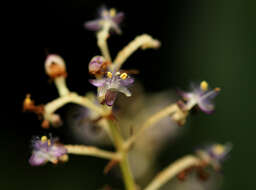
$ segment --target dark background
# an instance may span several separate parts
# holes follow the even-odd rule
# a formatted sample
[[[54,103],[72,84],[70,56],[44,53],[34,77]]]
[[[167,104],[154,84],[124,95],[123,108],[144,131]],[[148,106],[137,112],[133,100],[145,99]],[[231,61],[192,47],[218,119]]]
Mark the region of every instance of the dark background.
[[[99,1],[73,0],[71,1],[35,1],[30,9],[25,2],[19,11],[15,20],[11,21],[16,33],[9,37],[15,41],[10,48],[9,61],[5,64],[11,74],[4,78],[3,84],[7,87],[6,94],[11,98],[10,102],[3,100],[3,104],[8,103],[7,111],[3,110],[3,120],[8,119],[8,123],[3,122],[1,134],[2,149],[0,154],[1,160],[0,185],[1,189],[68,189],[87,189],[92,190],[100,188],[105,184],[114,184],[118,187],[120,183],[112,177],[102,175],[102,169],[107,162],[93,158],[72,156],[69,163],[63,166],[56,166],[48,165],[44,167],[36,168],[29,167],[28,160],[30,153],[30,140],[33,135],[48,134],[40,128],[40,123],[34,115],[22,113],[22,102],[26,93],[31,93],[37,103],[45,103],[57,97],[55,87],[49,84],[48,78],[44,74],[44,60],[48,52],[60,54],[66,61],[69,75],[68,82],[70,89],[83,94],[87,91],[95,89],[88,83],[87,67],[89,60],[95,55],[99,54],[94,33],[83,29],[84,21],[95,19],[97,8],[104,4],[125,12],[126,17],[122,25],[123,36],[112,35],[109,41],[112,56],[137,35],[144,33],[148,33],[162,42],[162,47],[158,50],[137,51],[125,64],[125,68],[137,68],[141,71],[137,79],[143,82],[148,93],[179,87],[186,88],[191,81],[206,80],[213,86],[220,86],[223,90],[217,99],[217,111],[211,116],[199,114],[191,118],[188,132],[166,151],[160,159],[162,167],[181,156],[191,152],[196,146],[208,141],[221,142],[231,141],[234,146],[230,159],[225,163],[223,171],[224,179],[223,190],[252,189],[255,185],[255,161],[256,157],[255,142],[255,80],[256,59],[255,38],[255,3],[241,0],[193,1],[189,0],[177,1]],[[65,130],[50,130],[55,135],[59,135],[65,143],[71,143]],[[41,41],[48,45],[64,48],[36,48]]]

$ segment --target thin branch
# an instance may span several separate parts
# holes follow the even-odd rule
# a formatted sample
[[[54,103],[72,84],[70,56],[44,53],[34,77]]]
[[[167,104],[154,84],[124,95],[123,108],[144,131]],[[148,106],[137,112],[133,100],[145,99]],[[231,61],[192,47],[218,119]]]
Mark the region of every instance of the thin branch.
[[[160,46],[160,42],[158,40],[154,39],[149,35],[145,34],[141,34],[143,35],[138,36],[119,52],[113,63],[112,68],[112,70],[119,70],[124,62],[138,49],[141,48],[144,50],[144,49],[153,48],[157,48]]]
[[[144,190],[157,190],[178,174],[184,170],[192,166],[194,166],[200,164],[200,159],[192,155],[188,155],[180,159],[173,163],[157,175],[151,182]]]
[[[121,159],[119,154],[117,153],[112,152],[108,151],[102,150],[98,148],[90,146],[76,145],[65,145],[65,147],[67,150],[69,154],[82,155],[92,156],[106,159],[113,160],[119,160]]]
[[[163,118],[174,113],[179,109],[177,105],[178,104],[171,104],[162,110],[156,113],[150,117],[143,123],[141,128],[132,136],[126,141],[125,145],[125,149],[128,150],[137,139],[137,138],[141,136],[145,130],[149,128],[153,125],[155,124]]]
[[[90,109],[96,112],[102,116],[104,116],[105,115],[107,111],[101,107],[91,102],[88,98],[79,96],[75,93],[69,93],[68,95],[61,97],[60,97],[45,105],[45,113],[47,114],[51,114],[53,113],[68,103],[75,103],[81,105]]]
[[[103,57],[107,60],[105,61],[112,62],[110,53],[109,52],[107,41],[107,39],[109,36],[109,31],[111,27],[111,23],[107,22],[106,21],[102,29],[103,30],[100,30],[97,34],[97,43],[100,49],[103,56]]]
[[[70,93],[70,92],[66,84],[66,78],[63,76],[62,76],[55,78],[54,81],[55,84],[57,89],[60,96],[65,96]]]

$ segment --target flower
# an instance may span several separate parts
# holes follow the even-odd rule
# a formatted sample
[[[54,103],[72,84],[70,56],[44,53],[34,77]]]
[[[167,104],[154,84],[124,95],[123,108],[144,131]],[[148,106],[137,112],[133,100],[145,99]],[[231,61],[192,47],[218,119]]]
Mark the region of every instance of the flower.
[[[92,74],[101,74],[101,73],[106,71],[107,65],[107,63],[104,57],[102,56],[96,56],[92,58],[89,64],[89,73]]]
[[[39,166],[44,164],[48,162],[48,161],[54,163],[52,164],[56,164],[60,161],[63,161],[67,159],[67,152],[66,148],[62,145],[61,144],[57,144],[57,139],[55,138],[51,138],[49,139],[45,136],[44,135],[41,139],[37,138],[38,139],[34,140],[32,145],[33,149],[32,155],[29,160],[29,163],[33,166]]]
[[[187,102],[183,105],[179,105],[183,108],[182,109],[187,111],[191,110],[194,106],[198,105],[199,108],[204,112],[209,114],[213,112],[214,110],[214,104],[212,103],[212,99],[219,93],[220,89],[221,88],[216,88],[212,90],[209,90],[208,88],[208,84],[206,81],[202,81],[199,87],[197,86],[192,85],[192,90],[191,92],[187,92],[179,91],[179,92],[183,98]]]
[[[55,54],[51,54],[46,58],[45,65],[45,70],[47,75],[53,79],[61,76],[67,77],[65,62],[61,56]]]
[[[220,162],[224,161],[227,157],[228,153],[231,151],[232,147],[233,146],[229,143],[225,144],[227,145],[218,144],[214,144],[206,148],[206,151],[207,153],[210,157],[218,162]]]
[[[117,96],[118,92],[120,92],[124,94],[128,97],[132,96],[131,95],[131,93],[128,89],[127,86],[131,85],[134,81],[134,79],[129,76],[128,75],[127,73],[113,72],[107,72],[106,76],[104,78],[100,79],[90,80],[90,83],[95,86],[98,87],[98,97],[103,97],[105,101],[108,106],[112,106]]]
[[[197,153],[202,160],[208,164],[212,165],[214,169],[219,170],[223,161],[226,160],[228,155],[232,149],[232,145],[233,144],[229,143],[224,144],[226,145],[215,143],[208,146],[207,146],[203,149],[197,151]]]
[[[122,12],[117,13],[115,9],[113,8],[109,9],[109,10],[104,7],[105,8],[100,9],[99,14],[100,12],[100,18],[99,18],[95,20],[86,22],[84,26],[89,30],[96,31],[100,30],[104,25],[105,23],[109,23],[112,30],[113,29],[116,33],[120,34],[121,32],[119,25],[123,19],[124,15],[124,13]]]

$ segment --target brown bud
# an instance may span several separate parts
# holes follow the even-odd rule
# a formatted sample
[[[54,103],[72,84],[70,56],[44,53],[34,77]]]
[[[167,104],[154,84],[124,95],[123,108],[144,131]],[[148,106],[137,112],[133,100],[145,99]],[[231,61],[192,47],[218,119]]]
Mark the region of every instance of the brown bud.
[[[50,122],[47,120],[43,120],[42,125],[41,123],[42,128],[47,129],[51,128],[50,127]]]
[[[60,56],[53,54],[48,56],[45,62],[45,69],[46,73],[49,77],[53,79],[61,76],[65,77],[67,76],[65,62]]]

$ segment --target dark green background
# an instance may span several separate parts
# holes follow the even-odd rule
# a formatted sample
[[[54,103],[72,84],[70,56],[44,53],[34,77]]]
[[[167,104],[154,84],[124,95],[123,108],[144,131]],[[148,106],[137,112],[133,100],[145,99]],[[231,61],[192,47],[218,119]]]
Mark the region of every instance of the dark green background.
[[[11,48],[13,53],[11,59],[16,67],[10,67],[16,79],[10,82],[12,102],[7,112],[8,125],[2,125],[1,138],[3,143],[0,154],[1,158],[0,189],[25,189],[50,190],[54,189],[71,190],[92,190],[100,188],[107,183],[120,186],[119,180],[102,174],[102,169],[107,162],[92,158],[72,156],[70,162],[63,166],[49,166],[37,168],[31,168],[27,163],[30,153],[30,140],[32,136],[45,134],[35,116],[21,113],[21,103],[26,93],[30,92],[38,103],[44,103],[56,97],[56,92],[53,85],[49,85],[43,69],[43,62],[46,56],[44,48],[36,48],[39,39],[54,46],[67,48],[47,48],[47,52],[60,54],[66,59],[69,73],[68,84],[72,89],[81,93],[95,89],[87,83],[87,64],[90,59],[99,52],[96,46],[94,34],[83,29],[82,25],[84,21],[92,19],[98,7],[103,4],[115,7],[125,12],[127,16],[122,28],[124,33],[121,37],[115,36],[109,40],[113,55],[138,34],[147,33],[151,34],[162,41],[162,48],[157,51],[150,50],[136,53],[128,61],[125,68],[139,68],[141,73],[138,77],[145,85],[147,92],[154,92],[177,87],[186,88],[191,81],[207,80],[213,86],[219,86],[223,90],[216,100],[217,110],[213,115],[198,114],[191,118],[188,127],[189,131],[164,153],[161,157],[161,167],[183,155],[192,152],[195,147],[206,142],[232,142],[234,146],[230,159],[225,163],[223,171],[224,179],[223,190],[250,189],[255,188],[255,161],[256,157],[255,142],[255,97],[256,93],[255,82],[256,61],[255,34],[256,4],[252,1],[237,0],[197,1],[192,0],[182,1],[98,1],[75,0],[67,1],[36,2],[32,9],[26,8],[17,18],[17,22],[22,26],[18,28],[18,37],[24,45],[30,41],[35,42],[26,48],[20,45]],[[53,130],[52,133],[61,136],[64,143],[72,143],[65,131]]]

